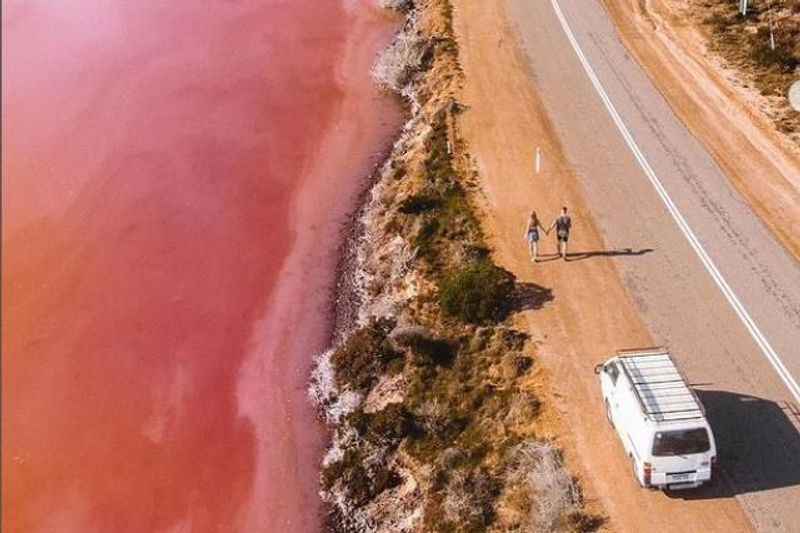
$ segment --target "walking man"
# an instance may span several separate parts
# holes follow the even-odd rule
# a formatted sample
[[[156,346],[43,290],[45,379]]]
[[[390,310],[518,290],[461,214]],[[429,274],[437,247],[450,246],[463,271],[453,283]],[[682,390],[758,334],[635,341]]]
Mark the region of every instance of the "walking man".
[[[548,232],[555,227],[557,237],[559,254],[566,262],[567,258],[567,249],[570,231],[571,229],[571,219],[567,212],[567,207],[562,207],[561,215],[555,219],[547,231]]]

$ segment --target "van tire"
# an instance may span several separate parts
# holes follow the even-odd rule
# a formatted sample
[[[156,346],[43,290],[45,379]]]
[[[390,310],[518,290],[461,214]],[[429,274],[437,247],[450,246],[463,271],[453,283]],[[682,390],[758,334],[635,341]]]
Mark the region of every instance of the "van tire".
[[[607,399],[605,401],[605,408],[607,420],[611,427],[615,428],[611,412],[610,405]]]

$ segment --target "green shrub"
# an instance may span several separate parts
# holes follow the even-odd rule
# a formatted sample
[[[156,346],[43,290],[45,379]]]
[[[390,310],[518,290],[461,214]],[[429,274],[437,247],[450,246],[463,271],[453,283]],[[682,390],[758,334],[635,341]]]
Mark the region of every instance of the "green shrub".
[[[467,232],[477,226],[472,210],[464,190],[459,184],[454,183],[449,185],[443,192],[443,198],[444,208],[441,216],[443,228],[448,236],[452,238],[458,238],[465,237]]]
[[[428,178],[431,183],[435,185],[452,181],[453,177],[455,173],[452,164],[452,157],[448,150],[447,127],[444,120],[444,114],[434,126],[434,131],[427,144],[428,152],[428,156],[425,162],[425,166]]]
[[[355,391],[365,392],[372,388],[385,369],[397,359],[402,358],[403,354],[394,350],[387,338],[389,332],[394,328],[393,321],[382,319],[373,322],[355,331],[348,338],[332,355],[332,362],[335,370],[337,383],[341,386],[348,385]]]
[[[374,413],[366,413],[359,409],[349,415],[348,420],[350,424],[358,433],[362,437],[376,444],[396,444],[401,440],[415,431],[414,416],[401,404],[394,403],[388,405],[383,409]]]
[[[414,363],[421,365],[448,366],[452,362],[456,354],[454,344],[445,339],[437,338],[422,334],[407,335],[404,341],[404,345],[411,349],[414,356]]]
[[[769,44],[770,38],[768,28],[761,27],[753,37],[751,45],[751,57],[759,66],[770,68],[775,68],[785,72],[793,72],[800,62],[794,55],[790,47],[784,43],[778,42],[774,51]]]
[[[714,31],[718,33],[723,33],[730,27],[732,22],[729,18],[718,12],[714,12],[704,20],[705,23],[711,26]]]
[[[346,474],[353,469],[361,465],[363,461],[359,450],[355,448],[348,448],[341,459],[331,463],[324,467],[321,472],[321,485],[326,490],[331,490],[338,479],[343,479]]]
[[[323,467],[321,474],[321,484],[324,490],[332,490],[337,481],[341,481],[347,494],[357,506],[363,505],[385,490],[393,488],[402,483],[402,478],[395,472],[389,469],[383,461],[374,462],[366,461],[362,451],[358,448],[348,448],[342,458]]]
[[[412,241],[413,246],[418,249],[418,254],[422,257],[431,257],[434,250],[434,241],[440,227],[439,221],[434,218],[425,221]]]
[[[514,288],[514,279],[512,274],[487,260],[477,262],[458,272],[445,278],[440,287],[440,303],[445,313],[467,323],[477,324],[501,321],[507,313]]]
[[[410,196],[402,201],[399,206],[399,211],[405,214],[418,214],[432,210],[438,207],[441,203],[440,199],[432,195],[424,193],[421,193]]]

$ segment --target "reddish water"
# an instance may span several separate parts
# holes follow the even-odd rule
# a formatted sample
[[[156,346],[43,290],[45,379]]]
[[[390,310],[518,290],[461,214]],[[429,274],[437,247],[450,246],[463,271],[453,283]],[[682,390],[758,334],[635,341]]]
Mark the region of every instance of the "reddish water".
[[[388,41],[393,24],[365,0],[296,2],[274,0],[137,2],[3,0],[3,102],[2,485],[3,531],[310,531],[318,528],[317,463],[324,437],[304,396],[311,355],[323,348],[329,329],[327,315],[339,225],[350,210],[364,175],[399,123],[399,110],[371,86],[367,71],[376,51]]]

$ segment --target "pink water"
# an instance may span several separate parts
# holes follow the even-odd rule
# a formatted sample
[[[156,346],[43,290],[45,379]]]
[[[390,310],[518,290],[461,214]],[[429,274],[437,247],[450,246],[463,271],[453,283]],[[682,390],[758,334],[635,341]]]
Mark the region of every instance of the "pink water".
[[[108,2],[104,0],[3,0],[3,64],[2,497],[3,531],[313,531],[320,527],[316,469],[325,438],[304,395],[312,355],[325,347],[330,327],[328,312],[340,228],[367,173],[400,124],[399,109],[372,86],[367,72],[377,50],[388,42],[396,22],[365,0]]]

